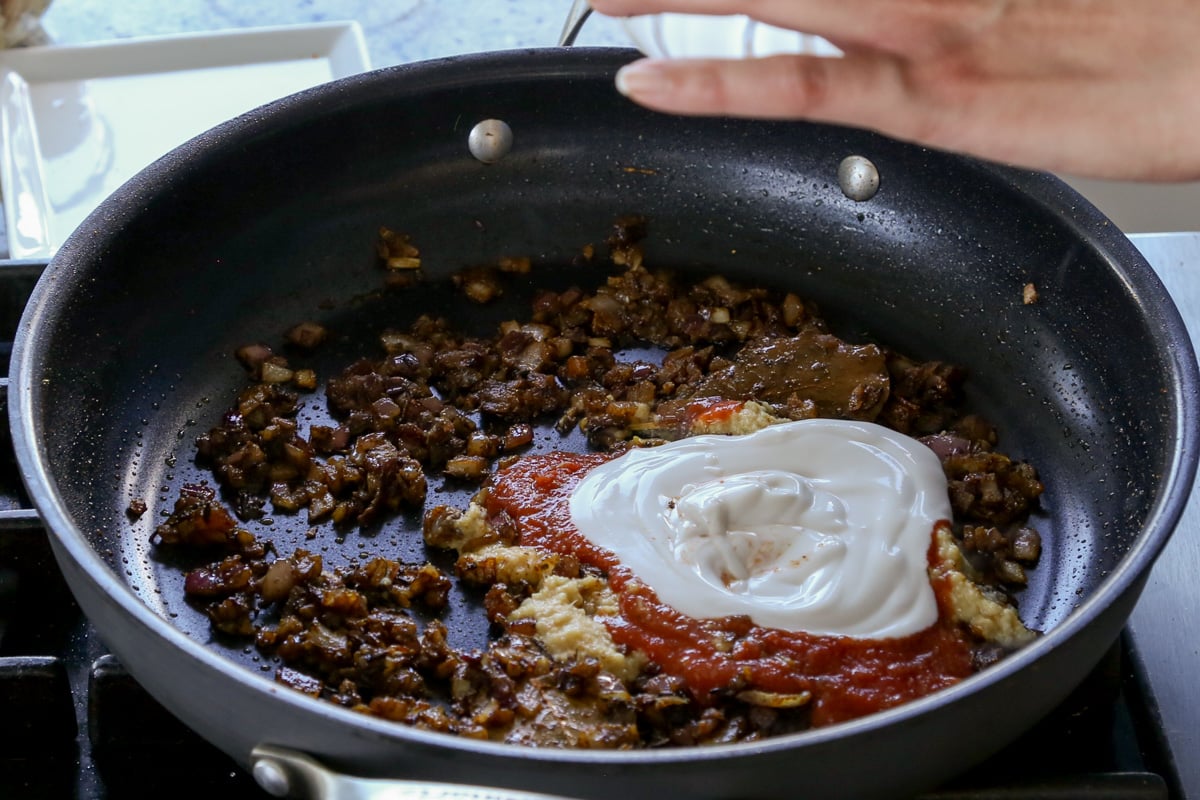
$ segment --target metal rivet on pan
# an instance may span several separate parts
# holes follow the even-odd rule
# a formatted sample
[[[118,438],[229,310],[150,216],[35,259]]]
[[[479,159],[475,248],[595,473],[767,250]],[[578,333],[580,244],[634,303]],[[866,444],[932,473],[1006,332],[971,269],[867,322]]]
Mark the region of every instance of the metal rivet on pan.
[[[859,202],[871,199],[879,189],[880,179],[878,169],[870,160],[862,156],[852,155],[843,159],[839,165],[837,173],[840,186],[846,197]]]
[[[275,762],[266,759],[262,759],[253,764],[252,773],[255,780],[264,791],[275,797],[284,797],[288,795],[291,787],[285,769]]]
[[[489,164],[497,162],[510,151],[513,141],[513,133],[509,125],[501,120],[489,119],[481,122],[474,126],[469,134],[468,143],[471,154],[482,163]]]

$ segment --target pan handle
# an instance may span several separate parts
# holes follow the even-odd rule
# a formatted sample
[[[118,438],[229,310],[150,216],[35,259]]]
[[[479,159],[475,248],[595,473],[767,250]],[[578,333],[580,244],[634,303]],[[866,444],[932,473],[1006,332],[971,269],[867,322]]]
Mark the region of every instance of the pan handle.
[[[505,789],[419,781],[371,779],[353,777],[333,772],[308,756],[280,747],[260,745],[251,752],[251,772],[259,786],[272,796],[297,798],[301,800],[569,800],[563,797]]]

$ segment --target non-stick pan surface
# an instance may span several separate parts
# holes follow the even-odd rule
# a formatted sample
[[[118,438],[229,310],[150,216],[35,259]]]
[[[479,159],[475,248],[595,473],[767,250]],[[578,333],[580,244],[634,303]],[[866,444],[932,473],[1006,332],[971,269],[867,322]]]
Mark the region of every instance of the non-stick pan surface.
[[[1092,207],[1057,180],[897,143],[869,133],[807,124],[673,118],[635,108],[612,91],[612,72],[633,55],[622,50],[519,51],[393,68],[337,82],[250,113],[194,140],[137,176],[91,215],[56,256],[25,313],[13,359],[12,429],[25,479],[51,529],[66,577],[102,636],[142,684],[198,731],[243,762],[260,742],[294,747],[359,774],[430,777],[599,797],[746,796],[886,796],[934,784],[993,752],[1061,700],[1115,638],[1182,506],[1196,463],[1196,366],[1184,327],[1161,285],[1127,240]],[[1025,622],[1048,635],[1001,665],[931,698],[856,722],[754,745],[637,753],[549,752],[470,742],[412,730],[319,703],[272,682],[273,668],[243,643],[214,642],[205,618],[182,601],[180,573],[149,546],[149,534],[181,484],[208,477],[191,462],[194,436],[216,423],[246,378],[231,353],[247,342],[280,343],[283,331],[305,318],[321,321],[338,335],[315,363],[323,376],[374,349],[374,335],[424,312],[441,312],[480,332],[521,309],[522,291],[512,291],[494,307],[466,307],[438,282],[456,269],[513,254],[534,257],[532,284],[596,283],[606,270],[574,259],[586,243],[601,244],[613,220],[631,212],[649,218],[646,263],[786,287],[817,301],[846,338],[884,341],[918,358],[950,360],[970,368],[969,403],[999,426],[1005,451],[1034,463],[1048,488],[1036,523],[1047,546],[1019,605]],[[335,564],[365,552],[425,559],[415,516],[341,538],[326,528],[305,545]],[[411,234],[422,250],[426,283],[408,292],[384,292],[372,245],[381,224]],[[883,176],[879,193],[867,203],[846,199],[836,182],[837,163],[851,153],[870,157]],[[468,154],[467,133],[483,118],[504,119],[516,141],[507,158],[486,167]],[[459,597],[446,620],[459,644],[482,638],[470,597]],[[306,520],[278,515],[255,533],[276,538],[283,552],[302,542]],[[579,447],[579,441],[543,436],[537,447]],[[319,391],[307,404],[306,421],[322,417]],[[140,520],[126,514],[133,498],[150,505]],[[1036,284],[1039,302],[1022,303],[1025,284]],[[446,499],[463,500],[469,491],[447,487]]]

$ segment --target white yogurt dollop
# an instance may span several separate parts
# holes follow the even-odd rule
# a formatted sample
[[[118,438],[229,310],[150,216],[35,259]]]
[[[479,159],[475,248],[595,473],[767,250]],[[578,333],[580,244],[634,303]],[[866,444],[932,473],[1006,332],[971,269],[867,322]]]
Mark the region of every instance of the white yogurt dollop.
[[[873,423],[815,419],[774,425],[743,436],[700,436],[629,452],[592,470],[574,491],[569,505],[573,522],[588,540],[609,550],[665,603],[697,619],[747,614],[757,625],[793,631],[864,638],[888,638],[916,633],[937,621],[936,601],[928,576],[928,553],[935,524],[951,517],[946,480],[935,453],[915,440]]]

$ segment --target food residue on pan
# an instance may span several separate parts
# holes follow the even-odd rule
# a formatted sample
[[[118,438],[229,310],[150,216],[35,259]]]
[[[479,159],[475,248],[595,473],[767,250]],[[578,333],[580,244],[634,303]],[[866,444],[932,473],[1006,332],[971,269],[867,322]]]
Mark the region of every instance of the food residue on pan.
[[[1040,555],[1040,537],[1027,523],[1042,488],[1032,467],[1000,453],[994,428],[959,407],[964,370],[942,362],[916,362],[882,345],[850,343],[832,334],[814,307],[794,294],[740,285],[713,274],[694,283],[646,269],[640,247],[642,221],[621,221],[607,243],[615,271],[596,289],[540,290],[524,318],[505,321],[492,336],[469,336],[441,317],[419,316],[406,328],[380,331],[380,351],[322,377],[259,344],[238,351],[252,379],[222,420],[197,441],[197,456],[217,485],[188,485],[152,539],[190,559],[184,591],[221,637],[250,639],[276,666],[276,680],[300,691],[370,714],[449,733],[545,747],[648,747],[753,740],[863,716],[949,686],[1032,640],[1011,599]],[[263,516],[305,515],[309,541],[329,526],[343,537],[358,526],[401,525],[402,514],[420,511],[428,551],[455,553],[452,572],[374,552],[335,570],[307,549],[278,554]],[[474,595],[494,632],[486,648],[454,648],[440,619],[456,581]],[[533,267],[529,260],[508,258],[455,275],[457,289],[474,303],[490,303]],[[408,237],[383,230],[378,248],[382,266],[408,276],[419,274],[423,257]],[[311,321],[292,328],[286,339],[302,354],[323,346],[329,332]],[[428,491],[444,483],[480,487],[465,507],[431,504]],[[537,430],[584,431],[590,452],[554,451]],[[325,403],[335,424],[303,426],[300,410]],[[416,283],[390,280],[394,292]]]

